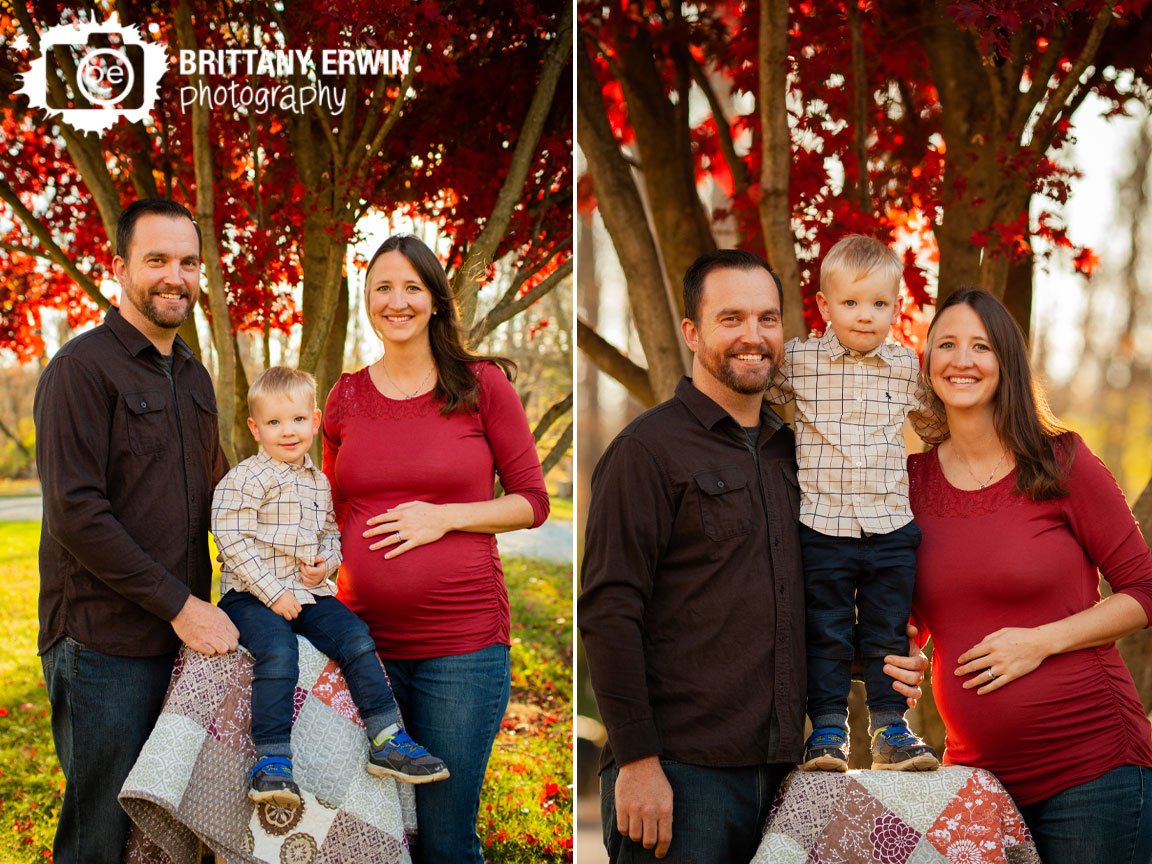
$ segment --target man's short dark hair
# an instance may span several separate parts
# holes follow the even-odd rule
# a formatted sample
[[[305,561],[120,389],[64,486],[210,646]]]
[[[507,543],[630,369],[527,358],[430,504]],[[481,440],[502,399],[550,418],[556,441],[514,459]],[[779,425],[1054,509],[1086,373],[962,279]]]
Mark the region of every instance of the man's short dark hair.
[[[116,230],[116,253],[121,257],[127,259],[127,254],[134,232],[135,225],[141,216],[151,214],[174,218],[186,218],[191,221],[196,231],[198,242],[198,250],[202,248],[202,235],[193,215],[186,207],[169,199],[156,198],[138,200],[125,207],[118,220]]]
[[[783,294],[781,280],[762,257],[754,253],[737,249],[719,249],[704,254],[697,258],[688,269],[683,278],[683,293],[685,316],[696,323],[705,280],[708,274],[716,270],[726,269],[745,270],[763,269],[770,274],[777,287],[780,300],[781,313],[783,304]]]

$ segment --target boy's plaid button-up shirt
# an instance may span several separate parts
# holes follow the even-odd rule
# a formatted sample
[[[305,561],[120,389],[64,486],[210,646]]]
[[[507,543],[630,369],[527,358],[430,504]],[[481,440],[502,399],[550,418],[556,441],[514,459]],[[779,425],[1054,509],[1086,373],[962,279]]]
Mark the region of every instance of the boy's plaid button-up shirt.
[[[865,355],[846,349],[829,326],[821,337],[802,342],[794,339],[785,344],[784,363],[768,391],[769,402],[796,401],[798,475],[801,488],[801,522],[825,536],[848,537],[893,532],[913,520],[909,503],[903,423],[908,416],[919,436],[935,443],[947,437],[944,421],[933,412],[921,380],[918,358],[909,348],[886,341]]]
[[[246,591],[270,606],[282,592],[289,589],[301,604],[314,603],[314,596],[335,595],[335,585],[329,580],[309,589],[301,582],[300,564],[311,564],[318,555],[324,557],[329,575],[336,571],[342,560],[339,531],[333,517],[331,492],[328,479],[307,455],[300,467],[273,459],[263,451],[237,465],[220,482],[213,495],[212,528],[223,561],[220,590],[222,595],[231,589]]]

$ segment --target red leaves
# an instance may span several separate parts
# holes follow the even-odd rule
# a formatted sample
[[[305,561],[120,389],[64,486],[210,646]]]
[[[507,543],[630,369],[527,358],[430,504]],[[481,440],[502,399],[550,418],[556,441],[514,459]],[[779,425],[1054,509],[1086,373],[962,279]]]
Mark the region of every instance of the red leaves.
[[[1096,252],[1087,248],[1083,248],[1075,255],[1073,263],[1075,270],[1087,277],[1091,276],[1100,263],[1099,257]]]

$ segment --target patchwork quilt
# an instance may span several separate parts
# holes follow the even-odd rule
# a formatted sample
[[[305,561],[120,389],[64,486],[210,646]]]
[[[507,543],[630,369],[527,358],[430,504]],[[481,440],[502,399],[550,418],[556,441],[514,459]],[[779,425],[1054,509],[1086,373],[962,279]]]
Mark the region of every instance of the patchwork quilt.
[[[271,805],[256,806],[247,799],[247,774],[256,759],[250,735],[251,714],[252,658],[245,651],[208,658],[185,647],[177,660],[163,713],[118,797],[134,823],[127,860],[152,864],[199,864],[201,843],[230,864],[410,864],[408,836],[416,834],[415,801],[412,787],[366,773],[369,741],[338,665],[300,638],[300,673],[296,688],[292,739],[294,776],[303,793],[303,805],[293,810]]]

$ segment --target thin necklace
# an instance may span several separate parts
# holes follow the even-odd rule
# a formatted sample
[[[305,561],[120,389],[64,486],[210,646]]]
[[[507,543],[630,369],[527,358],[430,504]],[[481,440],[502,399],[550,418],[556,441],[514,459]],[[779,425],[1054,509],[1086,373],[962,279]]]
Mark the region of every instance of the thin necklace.
[[[989,475],[987,480],[983,482],[976,476],[967,460],[962,455],[959,451],[953,448],[957,456],[964,465],[970,476],[977,484],[980,490],[984,490],[990,484],[1006,458],[1008,450],[1004,449],[1000,458]]]
[[[424,377],[413,392],[408,393],[399,386],[389,373],[387,369],[386,360],[381,357],[381,362],[382,368],[387,379],[404,400],[409,400],[420,394],[431,377],[435,369],[434,362]]]

